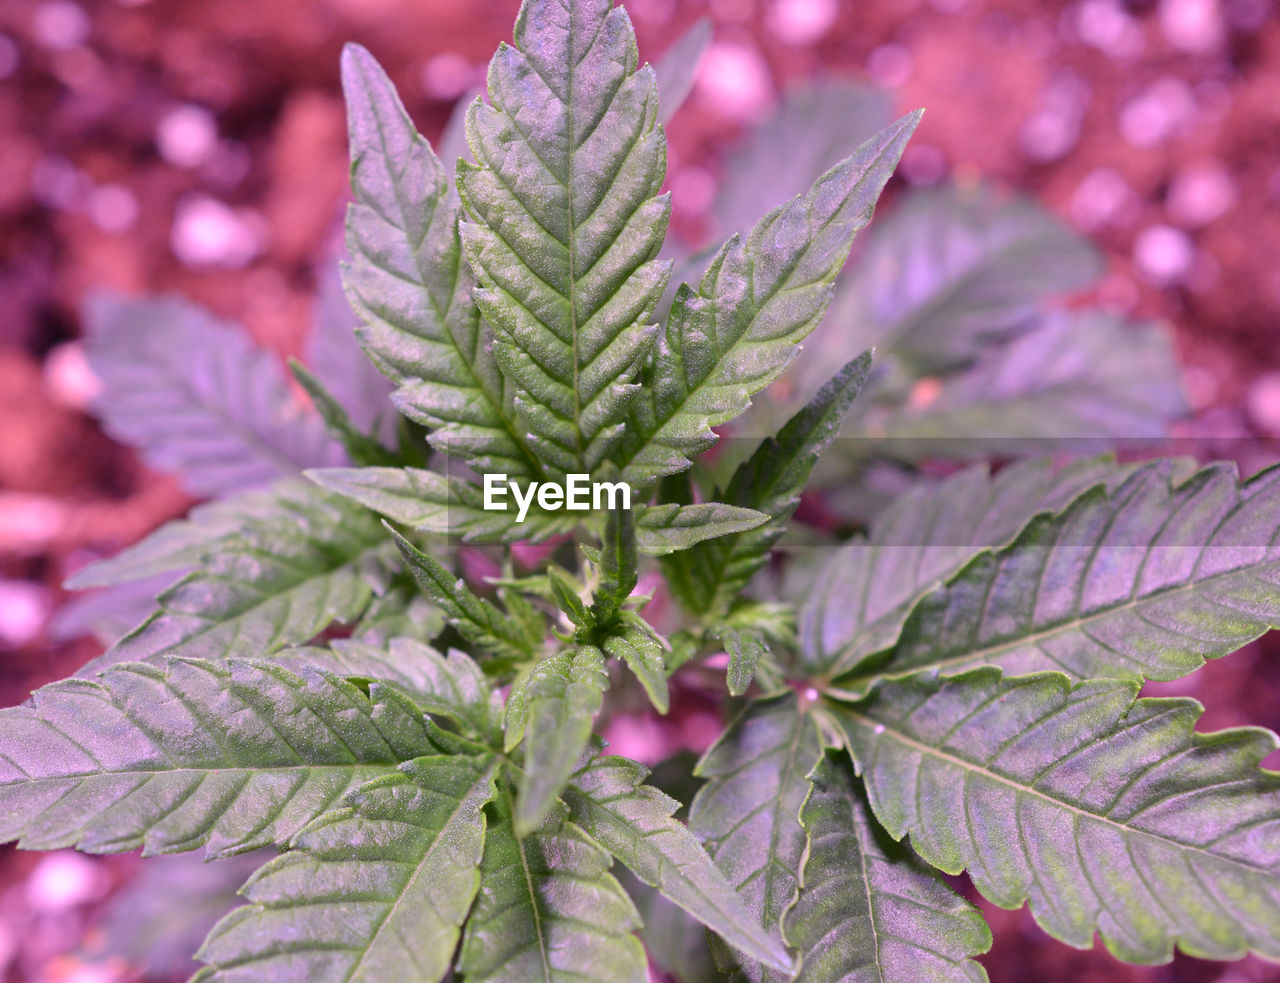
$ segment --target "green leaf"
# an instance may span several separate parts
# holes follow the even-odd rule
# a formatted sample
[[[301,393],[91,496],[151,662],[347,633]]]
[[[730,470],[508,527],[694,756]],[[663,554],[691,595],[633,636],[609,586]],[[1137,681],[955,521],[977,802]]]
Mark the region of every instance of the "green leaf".
[[[295,359],[291,359],[289,365],[292,374],[309,396],[324,422],[331,437],[341,443],[350,459],[359,465],[385,465],[395,463],[398,457],[375,438],[363,432],[353,421],[346,410],[328,390],[317,376]]]
[[[173,658],[165,669],[137,663],[115,666],[92,680],[63,680],[38,690],[27,704],[0,712],[0,840],[19,839],[23,849],[54,849],[73,845],[90,852],[118,852],[141,848],[148,854],[194,849],[203,844],[209,857],[286,844],[304,825],[356,785],[393,771],[402,760],[438,751],[423,715],[408,701],[375,682],[367,693],[336,676],[309,669],[298,675],[268,663],[232,660],[224,664]]]
[[[679,600],[697,615],[722,614],[768,559],[769,551],[781,536],[799,504],[800,495],[819,456],[839,432],[851,404],[866,381],[872,363],[869,351],[848,364],[795,416],[773,437],[764,439],[749,459],[737,468],[723,495],[717,490],[714,497],[735,506],[752,508],[768,515],[770,521],[747,532],[718,537],[664,560],[664,568]]]
[[[299,483],[281,487],[258,521],[249,522],[202,554],[197,568],[158,596],[159,611],[109,650],[94,666],[125,661],[158,661],[170,655],[201,658],[260,657],[285,646],[307,641],[333,622],[353,620],[365,609],[392,556],[377,522],[368,512],[320,489]]]
[[[150,465],[176,474],[187,489],[198,495],[223,494],[297,474],[303,468],[343,463],[341,448],[328,437],[318,416],[308,412],[293,398],[277,355],[255,347],[242,327],[218,319],[201,307],[175,298],[131,299],[105,292],[93,296],[86,309],[88,360],[103,387],[93,406],[109,435],[139,449]]]
[[[761,936],[761,927],[687,827],[671,817],[679,803],[652,786],[643,784],[649,770],[637,763],[615,755],[598,757],[574,775],[565,795],[571,819],[627,866],[642,882],[656,888],[746,955],[778,970],[788,970],[792,963],[782,944]]]
[[[661,643],[651,627],[635,612],[622,612],[621,623],[613,629],[613,633],[601,645],[606,654],[625,663],[641,683],[654,707],[663,715],[669,711],[668,673]]]
[[[592,629],[596,623],[596,616],[583,600],[579,593],[580,585],[575,581],[561,568],[554,565],[549,565],[546,574],[552,597],[558,608],[567,615],[572,624],[580,629]]]
[[[769,641],[762,630],[749,628],[735,628],[727,626],[715,626],[708,632],[709,636],[721,642],[730,658],[727,674],[727,683],[730,694],[734,696],[743,696],[749,687],[759,664],[769,651]]]
[[[831,554],[801,604],[799,614],[801,663],[809,672],[835,675],[855,667],[866,658],[893,645],[914,604],[985,548],[1003,546],[1036,516],[1064,508],[1090,488],[1121,481],[1132,472],[1104,457],[1072,463],[1058,470],[1046,459],[1010,466],[992,478],[986,466],[975,466],[932,487],[922,484],[907,491],[875,522],[868,537],[857,537]]]
[[[636,545],[639,552],[651,556],[660,556],[686,549],[706,540],[753,529],[769,521],[767,514],[752,509],[715,502],[688,505],[665,504],[646,506],[637,509],[636,528]]]
[[[370,782],[348,796],[343,807],[322,815],[298,837],[297,848],[267,864],[250,879],[243,891],[251,904],[234,911],[215,926],[197,956],[210,965],[195,977],[199,983],[256,983],[269,979],[304,979],[317,983],[383,983],[388,979],[408,978],[425,983],[446,978],[464,921],[477,891],[486,830],[484,806],[496,793],[494,758],[419,757],[403,767],[403,773]]]
[[[684,284],[678,292],[641,396],[633,403],[627,440],[613,457],[632,484],[644,489],[661,477],[690,467],[690,458],[716,443],[711,428],[733,419],[746,409],[752,396],[775,379],[798,352],[798,345],[822,319],[855,234],[869,222],[874,205],[921,116],[917,111],[895,122],[821,177],[808,192],[765,216],[744,241],[735,236],[721,249],[696,290]]]
[[[992,347],[966,372],[942,379],[935,396],[927,401],[909,400],[882,419],[873,413],[862,425],[875,434],[874,451],[900,460],[1006,458],[1052,450],[1058,441],[1069,440],[1077,447],[1106,446],[1117,440],[1155,439],[1164,436],[1171,421],[1185,412],[1185,403],[1178,380],[1178,367],[1168,328],[1155,324],[1130,325],[1103,312],[1046,315],[1034,329],[1000,347]]]
[[[515,816],[517,834],[524,837],[539,827],[551,812],[591,737],[593,719],[601,709],[608,679],[602,652],[594,646],[584,645],[545,659],[533,669],[525,690],[526,710],[524,768],[519,787]]]
[[[977,556],[945,587],[927,596],[913,612],[891,657],[876,672],[902,673],[925,667],[955,669],[993,663],[1013,674],[1054,669],[1075,678],[1106,677],[1169,679],[1189,674],[1208,660],[1228,655],[1280,623],[1280,469],[1270,469],[1241,484],[1233,464],[1213,465],[1180,484],[1172,479],[1172,466],[1164,462],[1144,467],[1110,494],[1097,487],[1058,515],[1039,516],[1009,547]]]
[[[519,620],[511,618],[490,602],[472,593],[461,578],[457,577],[435,560],[423,553],[387,524],[387,529],[391,534],[415,580],[432,601],[442,610],[447,621],[466,639],[486,652],[499,657],[518,660],[532,656],[542,641],[533,637]]]
[[[798,901],[786,915],[784,935],[800,951],[801,967],[796,983],[913,983],[925,979],[942,983],[986,983],[986,971],[971,958],[990,949],[992,936],[981,914],[949,888],[942,879],[903,844],[895,843],[874,820],[862,789],[855,783],[849,762],[828,752],[811,775],[812,788],[800,815],[809,840]]]
[[[438,451],[464,458],[480,471],[505,471],[514,477],[536,474],[539,470],[510,415],[510,396],[489,351],[491,337],[470,298],[475,282],[462,254],[458,225],[461,211],[456,195],[449,190],[446,172],[426,140],[417,133],[388,78],[369,53],[357,45],[348,45],[343,52],[343,86],[347,101],[354,201],[347,216],[347,244],[351,259],[343,273],[348,298],[364,324],[357,332],[361,345],[381,371],[398,384],[392,400],[401,412],[432,429],[429,440]]]
[[[629,510],[614,508],[606,516],[599,568],[599,585],[593,593],[593,607],[598,623],[609,624],[635,589],[638,577],[637,537],[634,514]]]
[[[430,533],[457,535],[467,542],[489,542],[540,541],[554,535],[572,531],[580,519],[572,512],[549,513],[531,506],[524,522],[516,522],[517,511],[507,495],[503,510],[485,510],[482,488],[461,478],[417,468],[365,467],[320,469],[307,471],[308,478],[325,488],[349,498],[399,523]]]
[[[1093,680],[1074,685],[1058,672],[1005,679],[988,666],[946,680],[919,676],[880,685],[864,703],[838,711],[876,816],[896,840],[910,833],[913,848],[928,862],[951,874],[966,869],[980,893],[999,906],[1014,908],[1029,900],[1031,912],[1048,933],[1078,948],[1089,948],[1097,931],[1117,958],[1140,963],[1167,963],[1174,947],[1201,958],[1234,959],[1251,950],[1271,959],[1280,958],[1280,866],[1275,845],[1280,829],[1280,775],[1258,769],[1259,762],[1280,744],[1275,735],[1257,728],[1194,734],[1202,706],[1187,699],[1134,699],[1139,685],[1132,681]]]
[[[810,788],[806,777],[822,756],[822,748],[814,719],[800,711],[794,694],[751,703],[699,762],[695,773],[708,780],[691,804],[689,824],[774,944],[781,942],[780,920],[796,898],[806,840],[798,815]],[[790,979],[740,956],[744,971],[754,981]]]
[[[647,983],[647,966],[643,948],[632,932],[639,927],[639,916],[629,898],[609,871],[612,857],[593,839],[566,818],[561,804],[538,831],[521,838],[512,825],[510,796],[500,796],[492,805],[493,816],[482,862],[480,890],[466,927],[457,968],[469,983],[582,983],[585,979],[605,983]]]
[[[334,639],[327,648],[303,647],[288,649],[275,655],[271,662],[299,671],[306,667],[316,668],[342,676],[359,678],[397,686],[421,709],[434,716],[444,716],[461,725],[464,730],[486,742],[494,738],[501,700],[475,661],[462,652],[451,650],[445,655],[417,640],[395,637],[382,646],[350,639]]]
[[[713,35],[712,23],[709,18],[703,17],[673,43],[654,67],[658,91],[658,122],[664,125],[670,120],[685,101],[693,86],[700,64]]]
[[[502,44],[489,65],[489,106],[477,101],[468,114],[466,134],[479,166],[460,162],[457,183],[471,222],[462,227],[466,256],[481,282],[473,298],[496,335],[493,354],[516,388],[515,409],[532,447],[551,469],[564,473],[591,473],[620,435],[624,410],[636,391],[635,375],[652,350],[656,329],[649,321],[668,281],[670,264],[656,259],[669,218],[670,196],[658,194],[665,174],[666,140],[657,122],[658,91],[652,67],[639,68],[634,32],[625,11],[608,0],[525,0],[515,26],[515,47]]]

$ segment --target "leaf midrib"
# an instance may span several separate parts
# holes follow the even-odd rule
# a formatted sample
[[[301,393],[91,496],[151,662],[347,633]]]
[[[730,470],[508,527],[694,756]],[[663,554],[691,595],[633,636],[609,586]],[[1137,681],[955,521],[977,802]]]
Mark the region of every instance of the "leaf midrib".
[[[1150,602],[1195,592],[1201,587],[1222,580],[1249,574],[1254,571],[1271,566],[1280,567],[1280,558],[1270,558],[1260,563],[1239,567],[1199,580],[1165,587],[1118,604],[1103,607],[1090,614],[1070,619],[1040,631],[1006,641],[966,650],[963,654],[901,668],[893,672],[883,672],[855,678],[852,682],[857,685],[872,683],[880,680],[901,678],[921,671],[946,668],[972,661],[985,664],[992,659],[1024,646],[1038,646],[1045,640],[1066,632],[1078,631],[1083,634],[1083,627],[1127,612],[1134,611]],[[1259,621],[1246,613],[1238,613],[1239,617]],[[1132,678],[1137,674],[1127,673],[1115,678]],[[1196,653],[1203,663],[1205,657]],[[1173,629],[1161,629],[1172,633]],[[1073,672],[1073,678],[1081,678]]]
[[[1275,872],[1239,859],[1212,852],[1203,847],[1176,840],[1161,833],[1128,825],[1106,816],[1094,813],[992,770],[915,739],[891,724],[847,707],[841,707],[841,715],[846,719],[855,721],[881,741],[888,735],[910,749],[958,767],[966,772],[984,777],[1013,789],[1015,793],[1033,796],[1055,807],[1070,812],[1077,819],[1082,817],[1114,828],[1123,836],[1138,836],[1148,838],[1175,849],[1201,855],[1214,862],[1229,864],[1243,869],[1251,874],[1275,877]],[[879,734],[877,728],[884,728]]]
[[[345,983],[357,978],[382,934],[417,880],[423,874],[428,862],[442,845],[448,832],[452,831],[461,813],[470,805],[475,804],[479,820],[483,824],[483,802],[473,803],[473,799],[485,783],[491,781],[494,773],[494,765],[490,764],[458,800],[457,804],[436,834],[416,865],[412,873],[378,922],[378,927],[361,952],[358,960],[343,978]]]

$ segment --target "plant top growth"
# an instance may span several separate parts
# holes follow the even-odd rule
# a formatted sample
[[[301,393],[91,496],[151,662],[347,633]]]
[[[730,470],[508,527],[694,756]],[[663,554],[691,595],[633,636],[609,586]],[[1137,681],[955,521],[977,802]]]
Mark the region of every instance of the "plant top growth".
[[[527,0],[465,120],[466,159],[443,161],[415,128],[372,55],[353,46],[344,54],[353,184],[342,282],[370,368],[355,360],[341,300],[326,298],[309,367],[293,366],[316,411],[300,413],[275,362],[226,324],[178,300],[99,298],[91,312],[91,356],[106,389],[99,409],[109,429],[212,501],[71,579],[125,613],[141,598],[148,613],[83,671],[0,713],[0,833],[26,848],[231,855],[274,850],[200,948],[200,983],[438,981],[645,983],[650,961],[681,981],[980,981],[991,935],[979,912],[940,875],[965,873],[994,905],[1026,906],[1053,937],[1142,964],[1169,961],[1175,947],[1206,958],[1280,957],[1280,777],[1258,766],[1278,741],[1260,728],[1198,733],[1194,700],[1137,698],[1144,679],[1176,679],[1260,636],[1280,618],[1280,470],[1241,482],[1230,466],[1040,459],[930,471],[922,461],[1014,459],[1059,436],[1153,436],[1181,406],[1160,332],[1094,310],[1054,311],[1043,299],[1097,275],[1093,253],[1033,207],[974,188],[911,195],[840,275],[921,115],[886,123],[850,153],[830,119],[864,133],[885,111],[879,97],[836,85],[803,95],[751,138],[716,207],[719,248],[693,256],[668,245],[664,121],[684,98],[706,31],[695,31],[658,70],[641,64],[628,14],[609,0]],[[673,715],[699,686],[725,703],[725,730],[696,764],[676,754],[651,773],[597,736],[627,714]],[[818,489],[833,522],[793,523],[805,486]],[[805,185],[758,221],[742,209],[799,181]],[[731,423],[771,435],[716,443]],[[806,359],[790,364],[832,308]],[[761,394],[786,371],[786,395]]]

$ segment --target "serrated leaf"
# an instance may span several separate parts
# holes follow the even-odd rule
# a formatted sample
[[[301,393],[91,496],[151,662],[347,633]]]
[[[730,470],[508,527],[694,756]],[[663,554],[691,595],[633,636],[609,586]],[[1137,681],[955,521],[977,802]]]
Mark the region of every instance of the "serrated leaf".
[[[724,613],[735,598],[767,561],[770,550],[784,532],[819,456],[839,432],[850,407],[866,381],[872,363],[869,351],[848,364],[774,437],[766,438],[747,461],[738,467],[723,494],[717,491],[714,497],[735,506],[752,508],[768,515],[770,521],[749,531],[709,540],[665,560],[663,565],[677,597],[695,614]]]
[[[422,642],[407,638],[394,638],[381,646],[351,639],[334,639],[327,648],[305,647],[286,650],[273,656],[273,663],[298,670],[304,667],[318,668],[335,674],[397,685],[421,709],[429,714],[447,717],[462,726],[464,730],[486,742],[494,738],[500,699],[478,665],[464,653],[451,649],[445,656]]]
[[[785,918],[785,937],[800,953],[801,968],[795,983],[918,983],[921,979],[940,983],[986,983],[987,973],[973,958],[991,947],[991,933],[981,914],[948,887],[943,880],[904,845],[894,842],[877,823],[845,757],[828,752],[810,776],[812,787],[800,815],[808,838],[800,896]]]
[[[623,612],[620,624],[601,645],[606,654],[625,663],[640,682],[654,707],[660,714],[667,714],[670,705],[667,677],[668,673],[661,643],[646,622],[638,615],[632,612]]]
[[[690,831],[671,816],[680,804],[654,787],[643,784],[649,770],[628,759],[614,755],[598,757],[574,775],[564,795],[572,819],[642,880],[685,909],[743,953],[778,970],[788,970],[792,962],[781,943],[761,937],[761,927]]]
[[[292,397],[278,357],[253,345],[242,327],[218,319],[201,307],[175,298],[133,299],[101,292],[91,299],[86,309],[87,357],[103,387],[93,406],[110,435],[138,449],[153,467],[176,474],[187,489],[198,495],[223,494],[296,474],[302,469],[343,463],[341,447],[329,439],[319,418]]]
[[[713,33],[711,20],[704,17],[699,20],[670,46],[654,67],[658,91],[658,120],[662,125],[668,122],[685,101],[692,88],[704,54],[711,41]]]
[[[639,552],[651,556],[662,556],[689,548],[705,540],[754,529],[769,521],[768,515],[752,509],[715,502],[687,505],[666,504],[643,506],[636,510],[636,545]]]
[[[762,213],[805,191],[818,177],[892,122],[892,101],[886,91],[856,82],[835,79],[795,86],[784,93],[781,105],[730,154],[713,208],[717,233],[727,235],[750,228]]]
[[[492,655],[518,660],[532,656],[542,639],[532,636],[518,619],[511,619],[489,601],[472,593],[461,578],[457,577],[435,560],[423,553],[387,524],[387,529],[391,534],[416,582],[444,614],[447,621],[467,640]]]
[[[853,668],[869,656],[894,645],[914,604],[985,548],[1008,544],[1035,515],[1063,509],[1089,488],[1122,481],[1132,471],[1103,457],[1074,463],[1058,469],[1045,459],[1011,466],[992,477],[987,466],[974,466],[934,486],[919,486],[906,491],[874,524],[868,537],[858,537],[832,553],[799,607],[801,664],[810,672],[836,674]]]
[[[1108,445],[1116,440],[1153,440],[1166,435],[1169,423],[1185,411],[1177,363],[1168,331],[1155,323],[1130,325],[1103,312],[1046,315],[1034,329],[1002,346],[990,349],[967,371],[942,380],[930,400],[907,402],[882,418],[873,413],[861,424],[875,434],[874,451],[900,460],[1004,458],[1045,451],[1066,440],[1076,450]]]
[[[984,186],[912,191],[870,234],[866,249],[843,282],[830,314],[831,326],[839,328],[840,358],[872,346],[916,373],[937,371],[976,358],[988,342],[1015,334],[1029,326],[1045,298],[1087,286],[1102,269],[1096,249],[1035,202],[1021,198],[1004,198]]]
[[[593,593],[593,609],[599,623],[608,625],[631,595],[638,581],[637,533],[635,517],[631,510],[614,508],[606,516],[599,563],[599,586]]]
[[[273,489],[273,498],[261,501],[260,519],[246,522],[237,533],[223,538],[201,556],[198,568],[158,596],[159,611],[109,650],[94,666],[123,661],[158,661],[169,655],[203,658],[258,657],[285,646],[308,641],[331,623],[354,619],[365,609],[381,576],[378,572],[394,557],[375,518],[366,511],[311,485],[293,483]]]
[[[1234,959],[1252,950],[1272,959],[1280,958],[1280,864],[1275,847],[1280,831],[1280,775],[1258,769],[1259,762],[1280,744],[1274,734],[1256,728],[1194,734],[1201,706],[1187,699],[1136,699],[1136,682],[1094,679],[1074,686],[1059,672],[1007,679],[988,666],[946,680],[917,676],[882,684],[863,703],[838,711],[876,816],[895,838],[910,834],[913,848],[930,863],[952,874],[965,868],[979,891],[998,906],[1014,908],[1026,903],[1048,933],[1079,948],[1091,947],[1096,931],[1116,956],[1135,963],[1167,963],[1175,946],[1201,958]]]
[[[114,666],[92,680],[63,680],[38,690],[27,704],[0,712],[0,837],[32,850],[74,846],[93,852],[119,852],[141,848],[147,853],[175,852],[205,845],[208,856],[220,856],[288,842],[304,825],[356,785],[394,770],[402,760],[437,751],[421,713],[407,700],[376,685],[366,693],[338,677],[311,670],[298,675],[268,663],[232,660],[226,664],[175,658],[166,669],[135,663]]]
[[[296,848],[258,870],[242,890],[251,904],[236,910],[216,925],[197,956],[210,965],[194,978],[201,983],[256,983],[268,979],[295,979],[321,983],[379,983],[400,977],[428,983],[446,978],[461,929],[477,891],[486,830],[484,806],[497,792],[493,757],[430,756],[418,758],[402,767],[404,772],[368,783],[350,794],[343,805],[314,821],[298,838]]]
[[[626,442],[612,456],[632,484],[644,489],[663,476],[684,470],[694,456],[716,443],[711,428],[727,422],[745,411],[752,396],[775,379],[798,352],[798,345],[820,321],[830,301],[834,281],[848,255],[855,234],[869,222],[874,205],[921,116],[912,112],[862,145],[856,153],[824,174],[806,194],[796,197],[761,220],[744,241],[734,236],[719,252],[696,290],[684,284],[678,291],[641,395],[632,404]]]
[[[1054,669],[1076,678],[1107,677],[1169,679],[1188,674],[1208,660],[1228,655],[1280,622],[1280,469],[1272,468],[1240,484],[1234,465],[1216,464],[1177,484],[1168,461],[1145,466],[1110,494],[1095,488],[1060,514],[1040,516],[1004,549],[979,555],[945,587],[927,596],[912,613],[896,650],[876,672],[895,674],[926,668],[958,669],[993,663],[1013,674]]]
[[[524,770],[520,781],[515,812],[516,835],[525,836],[539,827],[551,812],[590,739],[594,717],[600,711],[608,681],[603,654],[595,646],[583,645],[543,660],[532,671],[525,689]]]
[[[563,473],[592,473],[619,436],[624,409],[636,391],[635,374],[652,349],[656,328],[649,322],[667,283],[670,265],[656,259],[669,220],[670,196],[658,194],[665,174],[666,142],[657,120],[658,92],[652,67],[639,68],[635,37],[627,13],[609,0],[525,0],[515,25],[514,47],[502,44],[489,65],[489,106],[476,102],[468,113],[467,135],[478,166],[461,162],[458,171],[459,190],[471,221],[462,227],[466,254],[482,285],[472,295],[495,334],[494,353],[499,366],[516,387],[515,408],[531,445],[550,469]]]
[[[499,797],[492,807],[494,813],[481,866],[480,889],[465,931],[457,968],[469,983],[581,983],[584,979],[605,983],[647,983],[647,966],[642,946],[632,933],[639,925],[639,916],[629,898],[610,873],[611,857],[575,824],[564,819],[561,805],[540,830],[521,838],[513,830],[510,801]]]
[[[354,201],[347,215],[347,246],[352,260],[344,267],[344,283],[350,302],[364,323],[357,333],[362,346],[378,368],[398,385],[392,400],[402,413],[432,428],[431,445],[444,453],[462,457],[481,471],[495,470],[525,477],[539,470],[510,419],[510,397],[489,351],[490,336],[470,299],[475,282],[463,258],[458,226],[461,210],[455,194],[449,189],[446,171],[426,140],[418,134],[384,72],[365,49],[349,44],[343,53],[343,86],[347,101]]]
[[[806,838],[798,817],[809,788],[807,775],[821,757],[822,747],[814,720],[800,711],[793,693],[777,698],[752,702],[698,763],[695,773],[708,780],[691,804],[689,825],[774,943],[780,941],[781,919],[796,897]],[[778,981],[790,978],[742,956],[741,967],[751,981]]]
[[[488,542],[541,541],[551,536],[571,531],[580,519],[572,512],[546,512],[531,506],[524,522],[516,522],[517,511],[508,494],[504,500],[504,510],[485,510],[483,489],[461,478],[419,468],[365,467],[308,470],[307,477],[324,488],[349,498],[399,523],[430,533],[457,535],[467,542]]]

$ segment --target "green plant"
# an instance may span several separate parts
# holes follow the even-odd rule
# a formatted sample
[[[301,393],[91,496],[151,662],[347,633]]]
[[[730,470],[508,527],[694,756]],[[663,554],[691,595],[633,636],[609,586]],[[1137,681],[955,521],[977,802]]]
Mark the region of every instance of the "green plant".
[[[990,935],[982,917],[934,871],[965,872],[993,903],[1030,909],[1055,937],[1142,963],[1168,960],[1174,946],[1207,957],[1280,956],[1280,777],[1257,767],[1277,739],[1261,729],[1198,734],[1193,700],[1136,698],[1143,679],[1177,678],[1263,634],[1280,614],[1280,470],[1240,483],[1230,467],[1032,461],[929,479],[917,460],[1031,449],[1077,419],[1070,436],[1148,435],[1179,407],[1175,386],[1150,380],[1141,400],[1125,399],[1125,369],[1079,358],[1106,337],[1122,362],[1169,367],[1158,334],[1049,310],[1044,293],[1085,281],[1096,266],[1088,250],[1027,204],[998,204],[984,192],[916,196],[843,280],[838,307],[857,323],[818,342],[828,354],[871,332],[886,356],[855,355],[802,406],[761,399],[746,420],[789,419],[746,453],[704,454],[790,362],[831,303],[838,275],[920,116],[892,122],[845,158],[819,146],[807,167],[835,166],[709,257],[675,257],[703,273],[669,295],[662,125],[688,82],[639,66],[631,24],[611,0],[525,0],[514,37],[491,62],[488,101],[471,106],[456,188],[368,53],[352,47],[343,58],[354,166],[345,283],[363,350],[392,384],[398,419],[374,412],[386,389],[341,355],[295,371],[319,415],[298,415],[273,361],[248,354],[235,332],[179,301],[100,300],[90,319],[107,426],[218,499],[72,579],[80,587],[170,579],[148,618],[81,673],[0,714],[0,833],[30,849],[204,851],[212,858],[276,848],[202,947],[200,980],[645,980],[646,954],[682,980],[979,980]],[[639,763],[604,753],[597,726],[641,695],[659,714],[723,652],[733,720],[691,773],[683,757],[663,763],[652,778],[688,803],[687,824]],[[869,528],[828,549],[801,548],[820,534],[787,528],[820,454],[834,443],[835,476],[871,492],[875,473],[913,479],[905,493],[830,495],[848,525],[869,514]],[[483,475],[563,488],[574,474],[628,486],[634,507],[572,512],[540,502],[525,515],[485,507]],[[656,569],[681,613],[650,617],[639,576]],[[496,578],[458,577],[482,546],[500,562]],[[923,383],[945,397],[937,413],[910,394]],[[778,156],[765,128],[750,153]]]

